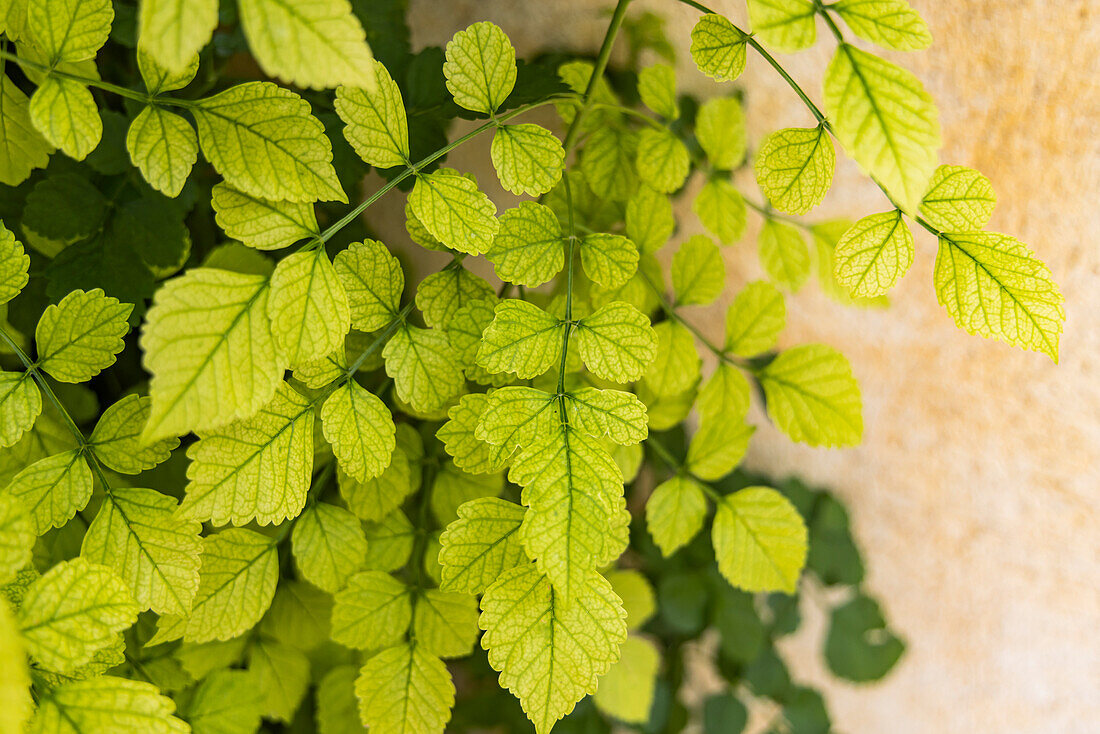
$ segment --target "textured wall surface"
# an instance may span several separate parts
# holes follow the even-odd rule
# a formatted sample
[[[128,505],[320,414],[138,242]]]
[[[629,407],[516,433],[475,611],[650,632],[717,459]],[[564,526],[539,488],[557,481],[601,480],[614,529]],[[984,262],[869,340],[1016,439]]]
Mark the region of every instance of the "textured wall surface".
[[[991,178],[1001,201],[989,227],[1021,237],[1050,265],[1066,296],[1068,314],[1060,364],[959,332],[936,301],[931,282],[936,242],[918,230],[916,264],[893,294],[893,309],[873,312],[837,307],[812,286],[787,301],[791,323],[785,342],[825,341],[846,352],[864,389],[866,441],[858,450],[830,451],[794,446],[762,420],[747,463],[778,474],[792,470],[839,491],[853,508],[855,530],[868,558],[870,588],[883,598],[891,621],[909,638],[908,656],[884,683],[866,688],[830,683],[818,656],[822,620],[809,608],[807,628],[790,646],[799,676],[826,685],[837,729],[847,732],[1085,734],[1100,727],[1100,521],[1100,204],[1100,0],[910,0],[928,22],[937,41],[931,52],[894,56],[923,79],[943,110],[944,162],[975,166]],[[413,0],[416,45],[440,44],[470,22],[490,18],[506,29],[522,54],[548,48],[596,49],[606,24],[609,0]],[[751,54],[743,85],[753,141],[777,127],[811,124],[811,117],[765,63]],[[841,155],[834,189],[812,217],[855,216],[886,209],[882,195]],[[636,6],[662,12],[681,54],[682,86],[707,95],[721,90],[691,67],[686,44],[696,13],[669,0],[636,0]],[[833,42],[822,35],[818,47],[782,60],[816,99]],[[731,291],[760,274],[752,230],[741,244],[726,251]],[[490,191],[485,151],[459,151],[451,165],[476,171]],[[717,337],[721,328],[720,308],[698,310],[696,322]],[[712,0],[716,8],[743,22],[742,0]],[[683,221],[695,223],[685,204]],[[399,228],[398,207],[390,224]]]

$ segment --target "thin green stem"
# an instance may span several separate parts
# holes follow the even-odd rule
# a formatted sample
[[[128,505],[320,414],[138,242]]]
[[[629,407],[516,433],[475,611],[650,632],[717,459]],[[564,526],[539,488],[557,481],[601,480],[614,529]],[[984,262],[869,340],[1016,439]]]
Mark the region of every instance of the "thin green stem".
[[[87,441],[82,432],[50,386],[37,366],[4,329],[0,327],[0,337],[18,358],[46,396],[57,410],[78,442],[82,452],[87,445]]]
[[[646,446],[650,447],[653,451],[669,468],[676,475],[686,474],[696,480],[706,494],[717,504],[722,501],[722,495],[715,491],[709,484],[690,473],[685,465],[680,462],[661,442],[650,434],[645,441]]]
[[[818,13],[823,19],[835,39],[839,42],[844,42],[843,34],[831,16],[828,7],[823,4],[820,0],[815,0],[815,4]]]
[[[0,49],[0,59],[9,60],[52,76],[80,83],[84,85],[98,88],[132,100],[148,104],[155,101],[166,104],[183,107],[195,107],[195,102],[166,97],[160,97],[137,91],[108,82],[102,80],[70,73],[24,58],[5,50]]]
[[[625,18],[626,11],[630,0],[618,0],[600,49],[590,78],[584,93],[582,101],[568,130],[563,145],[567,153],[572,147],[580,131],[580,123],[589,106],[598,82],[602,78],[607,66],[615,40]]]

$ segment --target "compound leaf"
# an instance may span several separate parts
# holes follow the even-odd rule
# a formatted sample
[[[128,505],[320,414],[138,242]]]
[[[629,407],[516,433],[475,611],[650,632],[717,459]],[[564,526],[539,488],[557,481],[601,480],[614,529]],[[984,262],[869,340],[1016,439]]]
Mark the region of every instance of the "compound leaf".
[[[840,238],[834,252],[834,273],[838,283],[848,289],[853,297],[866,298],[884,295],[901,279],[911,266],[914,255],[913,236],[904,221],[900,209],[889,212],[871,215],[860,220]]]
[[[348,380],[327,398],[320,412],[324,435],[331,445],[342,470],[355,479],[364,482],[382,474],[388,465],[396,444],[394,422],[389,410],[381,400],[353,380]]]
[[[146,369],[153,375],[150,385],[152,412],[144,436],[147,441],[217,426],[255,414],[272,397],[281,380],[285,366],[276,349],[267,313],[268,287],[267,277],[199,267],[164,284],[157,292],[147,315],[141,341]]]
[[[191,613],[184,623],[184,637],[187,642],[197,643],[232,639],[254,626],[269,608],[276,588],[279,562],[276,546],[272,539],[245,528],[231,528],[203,539],[199,588],[195,597]]]
[[[48,669],[63,673],[69,672],[90,661],[95,653],[113,643],[118,633],[134,624],[140,609],[124,582],[109,568],[78,557],[58,564],[34,581],[27,590],[18,612],[18,622],[27,651],[35,660]]]
[[[350,326],[351,317],[348,297],[324,248],[320,247],[308,251],[292,253],[278,263],[270,280],[267,312],[271,322],[271,332],[275,345],[287,363],[292,365],[324,357],[342,347]]]
[[[275,201],[248,195],[221,181],[213,187],[211,199],[216,221],[229,237],[255,249],[264,250],[281,249],[301,240],[316,237],[320,234],[313,205],[309,203],[286,201]]]
[[[777,131],[768,136],[760,148],[755,164],[755,176],[761,190],[776,209],[789,214],[800,215],[807,213],[821,202],[831,186],[835,168],[835,153],[831,139],[822,125],[815,128],[790,128]]]
[[[282,382],[272,400],[255,415],[203,434],[199,441],[189,447],[187,452],[191,462],[187,469],[188,485],[178,513],[181,517],[211,522],[215,525],[242,525],[255,521],[262,525],[281,522],[297,516],[304,506],[313,464],[313,433],[314,413],[311,402]]]
[[[774,348],[786,322],[786,309],[783,296],[774,285],[765,281],[755,281],[738,293],[726,314],[726,349],[737,356],[752,357]]]
[[[863,428],[861,395],[847,359],[833,348],[823,345],[804,345],[784,351],[757,375],[765,392],[768,412],[779,428],[793,440],[813,446],[853,446],[861,441]]]
[[[387,168],[407,164],[409,160],[409,135],[405,108],[400,89],[381,62],[374,60],[373,65],[376,84],[373,89],[355,88],[344,86],[336,90],[335,109],[345,123],[344,136],[361,159],[372,166]]]
[[[723,16],[717,14],[709,13],[702,16],[692,30],[690,51],[692,58],[699,69],[708,76],[719,81],[733,80],[740,76],[746,66],[746,36]]]
[[[146,181],[154,188],[168,196],[175,197],[180,194],[197,159],[198,143],[195,130],[187,120],[162,108],[150,105],[144,108],[131,123],[126,138],[126,147],[131,161],[141,172]]]
[[[918,79],[903,68],[842,42],[826,72],[824,99],[826,111],[840,141],[857,163],[887,189],[905,212],[914,212],[927,189],[937,164],[937,151],[941,144],[939,118],[934,102]]]
[[[358,243],[353,243],[335,256],[334,263],[336,273],[346,292],[350,306],[352,326],[361,331],[369,332],[383,328],[397,316],[401,296],[404,286],[404,275],[399,262],[382,243],[374,240],[366,240]]]
[[[231,186],[252,196],[274,200],[308,202],[318,200],[348,202],[332,165],[332,149],[321,122],[312,115],[309,103],[294,93],[269,82],[247,82],[230,88],[214,96],[197,101],[192,109],[198,126],[198,138],[204,154]]]
[[[595,574],[567,606],[548,581],[529,563],[505,572],[486,592],[482,600],[481,627],[486,631],[481,645],[489,651],[489,664],[501,673],[500,683],[516,696],[539,734],[548,733],[557,720],[569,713],[581,698],[596,691],[597,681],[619,657],[619,649],[628,634],[621,602],[605,579]]]
[[[475,112],[491,114],[496,111],[512,91],[517,78],[516,55],[515,50],[507,36],[497,25],[484,20],[456,33],[446,46],[446,60],[443,67],[447,87],[458,105]]]
[[[1018,347],[1044,353],[1057,363],[1060,337],[1065,317],[1064,299],[1047,266],[1035,258],[1027,245],[1010,236],[992,232],[973,232],[962,234],[941,234],[935,268],[935,282],[938,299],[959,326],[969,333],[997,339]]]
[[[300,87],[326,89],[344,85],[372,89],[376,84],[373,72],[373,58],[362,27],[347,0],[311,0],[307,2],[283,0],[240,0],[238,7],[242,26],[250,47],[261,68],[268,74]]]
[[[808,543],[806,526],[792,503],[776,490],[766,487],[747,487],[723,498],[718,505],[712,535],[720,573],[733,585],[750,592],[779,591],[794,594],[806,558]]]
[[[198,588],[201,545],[200,523],[175,516],[176,499],[150,489],[119,487],[108,492],[98,513],[86,532],[81,549],[81,556],[91,561],[113,568],[132,590],[136,599],[142,606],[160,614],[187,615]]]

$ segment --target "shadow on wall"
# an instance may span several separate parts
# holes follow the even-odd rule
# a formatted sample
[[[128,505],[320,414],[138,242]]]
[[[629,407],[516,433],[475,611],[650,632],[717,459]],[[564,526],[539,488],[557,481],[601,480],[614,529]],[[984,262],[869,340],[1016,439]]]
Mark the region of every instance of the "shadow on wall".
[[[850,504],[869,564],[869,584],[911,644],[906,660],[886,682],[866,690],[837,684],[820,666],[821,619],[812,614],[787,652],[805,662],[797,674],[826,689],[837,728],[850,732],[1068,734],[1091,732],[1100,718],[1100,653],[1089,642],[1100,623],[1100,529],[1094,500],[1100,481],[1100,219],[1100,135],[1100,6],[1093,0],[962,0],[953,3],[913,0],[937,39],[931,51],[891,57],[920,76],[941,106],[945,143],[942,162],[974,166],[991,178],[1001,200],[989,228],[1017,235],[1049,264],[1066,297],[1067,319],[1060,367],[1045,358],[960,333],[935,299],[931,276],[936,243],[919,231],[916,263],[894,292],[889,312],[838,307],[812,286],[789,300],[788,343],[820,341],[836,346],[849,357],[863,388],[866,430],[864,446],[846,451],[815,450],[790,443],[756,414],[757,431],[748,466],[774,474],[797,473],[835,488]],[[410,0],[414,47],[445,43],[455,31],[477,20],[491,19],[506,29],[521,55],[559,47],[595,50],[606,23],[607,0],[518,3],[507,0]],[[811,124],[808,112],[765,64],[753,57],[737,85],[745,90],[751,141],[776,128]],[[888,208],[881,194],[841,155],[832,192],[809,218],[858,217]],[[704,95],[730,92],[695,71],[686,50],[696,12],[671,1],[635,0],[635,12],[652,9],[669,19],[668,33],[678,47],[682,87]],[[725,250],[730,282],[725,301],[699,310],[696,323],[716,337],[731,292],[760,275],[752,227],[741,245]],[[823,36],[817,47],[782,60],[805,88],[818,90],[833,44]],[[453,154],[448,165],[474,172],[501,208],[514,203],[487,169],[487,150],[474,147]],[[405,239],[401,206],[392,206],[378,224],[389,242]],[[744,3],[713,1],[717,9],[743,21]],[[683,221],[695,222],[683,200]]]

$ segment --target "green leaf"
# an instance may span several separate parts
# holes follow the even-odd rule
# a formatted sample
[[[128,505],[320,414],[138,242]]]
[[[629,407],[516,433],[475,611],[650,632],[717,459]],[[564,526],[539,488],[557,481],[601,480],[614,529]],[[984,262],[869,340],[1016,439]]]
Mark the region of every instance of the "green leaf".
[[[315,0],[303,3],[284,0],[240,0],[238,7],[244,32],[254,56],[265,73],[299,87],[326,89],[344,85],[372,89],[376,86],[371,52],[366,42],[364,31],[348,0]]]
[[[168,196],[175,197],[180,194],[197,159],[198,151],[198,142],[195,131],[189,122],[180,116],[156,106],[146,106],[130,124],[126,139],[126,145],[131,161],[141,172],[146,181],[154,188]]]
[[[494,319],[484,331],[483,340],[477,355],[478,364],[491,372],[511,372],[521,379],[533,378],[545,372],[560,356],[562,321],[529,302],[516,299],[508,299],[500,302],[496,307]]]
[[[416,598],[413,622],[413,634],[418,646],[423,645],[426,652],[442,658],[464,657],[471,652],[479,634],[478,619],[478,606],[476,598],[469,594],[457,593],[428,589]]]
[[[75,160],[82,160],[98,146],[103,132],[102,120],[92,94],[84,85],[66,78],[51,76],[46,78],[32,96],[28,108],[30,120],[49,144],[58,148]]]
[[[559,423],[550,430],[540,432],[515,458],[509,473],[509,480],[523,487],[522,499],[529,507],[521,529],[521,537],[528,556],[537,561],[541,572],[546,574],[564,603],[570,603],[589,584],[597,568],[615,559],[623,551],[618,533],[625,533],[630,515],[625,515],[621,472],[601,444],[571,424]]]
[[[753,33],[758,36],[767,44],[781,51],[792,52],[807,48],[816,42],[816,32],[815,17],[817,10],[813,2],[809,0],[748,0],[749,17]]]
[[[213,32],[218,23],[218,0],[142,0],[138,16],[138,47],[156,59],[159,64],[171,72],[177,72],[185,68],[210,39]]]
[[[187,615],[199,585],[200,523],[176,517],[176,499],[150,489],[118,487],[107,493],[100,510],[88,528],[81,549],[81,556],[91,561],[111,567],[130,586],[139,604],[160,614]]]
[[[667,242],[675,227],[675,222],[669,197],[658,192],[646,185],[641,184],[627,202],[625,216],[625,233],[637,246],[641,253],[653,253],[660,249]]]
[[[639,255],[637,248],[632,241],[621,235],[601,233],[593,233],[585,236],[580,242],[580,257],[586,275],[597,284],[612,289],[620,287],[628,281],[637,270]]]
[[[634,163],[637,158],[638,141],[636,133],[627,129],[606,126],[596,128],[589,137],[580,153],[580,170],[593,192],[599,192],[600,197],[613,201],[623,201],[629,198],[638,184]]]
[[[923,18],[904,0],[840,0],[830,6],[848,25],[857,36],[889,49],[903,51],[913,51],[927,49],[932,43],[932,36]]]
[[[726,363],[720,363],[713,374],[704,384],[697,397],[696,407],[702,417],[726,413],[743,417],[747,414],[750,404],[750,385],[745,376],[736,368]]]
[[[42,410],[42,400],[40,391],[29,373],[0,372],[0,447],[7,448],[13,446],[21,439],[25,432],[31,429]]]
[[[376,83],[373,89],[353,88],[344,85],[336,90],[335,110],[345,123],[344,135],[358,156],[366,163],[381,168],[387,168],[409,164],[409,135],[405,107],[400,90],[381,61],[373,61],[373,66]]]
[[[23,245],[16,239],[14,234],[0,222],[0,304],[7,303],[17,296],[27,284],[29,280],[28,274],[30,262],[30,258],[25,252]]]
[[[342,665],[334,668],[324,675],[317,685],[315,715],[319,734],[363,734],[366,730],[359,718],[357,709],[358,705],[354,690],[354,683],[359,671],[351,665]]]
[[[446,46],[446,61],[443,66],[447,87],[458,105],[472,111],[487,114],[493,114],[511,93],[517,78],[516,56],[515,50],[507,36],[497,25],[484,20],[456,33]]]
[[[418,286],[415,298],[416,305],[424,315],[425,323],[434,328],[446,329],[458,310],[469,303],[494,297],[493,288],[483,279],[471,273],[462,266],[445,269],[427,276]]]
[[[725,265],[717,245],[709,238],[703,235],[694,235],[683,243],[673,256],[671,266],[671,278],[676,298],[676,305],[704,305],[713,302],[721,293],[725,284]]]
[[[467,378],[483,384],[493,385],[506,383],[510,379],[504,376],[491,374],[476,364],[476,357],[484,332],[495,316],[495,307],[499,300],[494,295],[484,299],[473,301],[465,305],[456,312],[446,328],[448,338],[466,372]]]
[[[370,730],[379,734],[415,732],[425,734],[442,734],[450,717],[451,709],[454,704],[455,688],[443,661],[429,653],[421,644],[410,642],[391,647],[371,657],[363,667],[355,685],[361,720]]]
[[[292,253],[278,263],[271,278],[267,309],[276,348],[289,364],[293,365],[325,356],[344,346],[344,338],[350,329],[350,309],[347,295],[323,247],[307,251]]]
[[[641,131],[638,137],[636,166],[639,174],[649,186],[663,193],[672,193],[682,186],[690,170],[690,156],[685,145],[669,131],[663,128],[648,128]]]
[[[658,338],[657,355],[645,373],[646,384],[659,396],[675,395],[690,389],[699,379],[701,361],[696,350],[694,336],[683,324],[672,320],[660,322],[654,329]]]
[[[197,54],[193,55],[181,68],[173,70],[165,68],[155,57],[143,49],[139,48],[137,54],[138,68],[147,89],[151,94],[156,95],[162,92],[179,90],[189,85],[197,75],[200,60]]]
[[[28,670],[23,643],[6,600],[0,600],[0,658],[6,662],[0,669],[0,698],[6,703],[0,710],[0,725],[5,731],[16,732],[26,732],[26,723],[33,713],[34,705],[30,693],[31,682]]]
[[[485,257],[493,263],[497,276],[503,280],[519,285],[533,287],[547,282],[562,269],[564,262],[563,240],[560,225],[552,210],[548,206],[525,200],[517,206],[505,211],[499,220],[499,229]]]
[[[887,189],[905,212],[916,211],[937,166],[937,151],[941,144],[938,112],[932,99],[918,79],[909,72],[891,63],[842,42],[826,72],[824,98],[826,112],[841,143],[858,164]]]
[[[835,167],[835,153],[831,139],[822,125],[815,128],[788,128],[771,133],[761,146],[755,162],[755,176],[761,190],[776,209],[789,214],[802,215],[819,205],[831,186]]]
[[[456,355],[445,334],[437,330],[424,329],[406,324],[395,333],[383,350],[386,372],[394,380],[398,396],[416,410],[423,412],[432,412],[440,409],[459,394],[464,384],[464,378]]]
[[[134,306],[104,295],[102,288],[86,292],[78,290],[71,293],[58,304],[48,306],[40,318],[35,332],[39,365],[54,378],[62,382],[77,383],[86,381],[115,362],[115,356],[124,346],[122,338],[129,330],[127,320]]]
[[[187,734],[192,730],[184,721],[172,715],[176,704],[169,698],[160,694],[156,686],[149,683],[110,676],[102,676],[68,683],[53,691],[40,702],[39,709],[30,726],[30,734],[94,734],[111,731],[130,731],[145,734]]]
[[[755,428],[745,423],[741,416],[727,413],[705,416],[689,444],[685,467],[695,476],[705,481],[717,481],[735,469],[744,457]]]
[[[404,450],[399,445],[393,452],[388,465],[381,475],[368,481],[360,482],[348,476],[341,471],[337,475],[341,495],[351,511],[364,520],[375,521],[382,520],[398,507],[413,490],[410,464],[410,460]]]
[[[490,458],[489,446],[475,436],[478,422],[487,405],[487,395],[480,393],[473,393],[462,396],[456,405],[447,412],[449,420],[438,429],[436,437],[443,442],[445,451],[452,457],[455,465],[467,472],[474,473],[488,473],[496,470]]]
[[[458,519],[448,525],[440,537],[442,548],[438,559],[443,568],[441,590],[480,594],[506,571],[526,561],[527,557],[520,540],[519,532],[525,513],[524,507],[500,499],[487,497],[465,503],[458,508]]]
[[[862,404],[859,388],[847,359],[833,348],[822,345],[804,345],[784,351],[757,375],[766,395],[768,413],[780,429],[793,440],[813,446],[854,446],[861,441],[863,429]]]
[[[834,273],[838,283],[849,290],[853,297],[866,298],[884,295],[902,278],[912,264],[914,253],[912,234],[904,222],[900,209],[889,212],[867,216],[860,220],[840,238],[834,252]]]
[[[938,299],[959,326],[969,333],[997,339],[1014,346],[1044,353],[1058,362],[1059,340],[1065,317],[1064,298],[1046,265],[1035,258],[1027,245],[1010,236],[992,232],[974,232],[962,234],[941,234],[935,268],[935,282]]]
[[[449,248],[469,254],[478,255],[488,252],[499,227],[496,217],[496,207],[490,199],[479,190],[476,183],[463,175],[448,170],[439,170],[426,175],[418,175],[408,200],[413,212],[429,233]]]
[[[619,596],[627,613],[627,626],[630,631],[636,631],[642,628],[644,624],[650,620],[656,612],[657,608],[654,590],[645,576],[641,571],[634,569],[609,570],[606,576],[617,596]]]
[[[264,693],[261,709],[264,718],[290,723],[310,685],[310,662],[303,652],[293,646],[261,637],[249,649],[249,671],[253,677],[254,685]]]
[[[621,383],[631,382],[640,378],[656,355],[657,347],[657,337],[647,317],[631,305],[620,302],[612,302],[577,322],[575,329],[580,355],[590,371],[604,379]]]
[[[200,583],[189,618],[185,622],[185,641],[196,643],[208,642],[212,640],[228,640],[245,632],[257,623],[270,606],[277,584],[279,562],[276,546],[272,539],[245,528],[232,528],[204,538],[201,559]]]
[[[0,183],[10,186],[16,186],[28,178],[33,169],[45,167],[54,148],[37,130],[30,117],[28,97],[4,74],[0,79]]]
[[[624,723],[645,724],[650,720],[650,711],[653,705],[658,673],[661,663],[661,656],[654,643],[645,638],[630,636],[621,645],[619,659],[600,680],[598,689],[593,698],[596,707],[606,714]]]
[[[227,524],[242,525],[255,521],[260,524],[279,523],[297,516],[304,506],[313,464],[313,436],[314,414],[312,403],[282,382],[273,399],[255,415],[202,434],[200,440],[189,447],[187,453],[192,463],[187,467],[188,486],[178,512],[180,517],[211,522],[218,526]]]
[[[397,316],[402,292],[404,288],[404,275],[399,262],[382,243],[374,240],[366,240],[358,243],[353,243],[335,256],[334,263],[336,273],[346,292],[351,310],[351,323],[354,328],[366,332],[382,329]]]
[[[761,263],[770,279],[780,286],[791,291],[798,291],[809,277],[811,264],[808,249],[800,231],[795,226],[773,219],[768,219],[761,230],[759,237],[759,252]]]
[[[0,497],[0,585],[6,585],[14,580],[20,570],[27,566],[31,559],[32,551],[36,538],[27,509],[12,494],[2,493]],[[0,619],[0,625],[5,620]]]
[[[576,597],[566,606],[545,577],[538,573],[532,564],[525,564],[503,574],[486,592],[482,600],[481,627],[486,630],[481,643],[489,652],[489,664],[501,673],[500,684],[515,694],[539,734],[547,734],[559,718],[569,713],[581,698],[596,691],[598,679],[619,659],[619,650],[627,635],[624,610],[608,582],[596,574],[590,583],[580,588]]]
[[[963,166],[938,166],[920,206],[920,214],[934,227],[943,231],[960,232],[979,231],[989,222],[996,204],[996,196],[990,180],[977,171]]]
[[[783,296],[770,282],[755,280],[738,293],[726,314],[726,330],[725,349],[739,357],[752,357],[774,348],[786,324],[786,309]]]
[[[27,196],[23,213],[22,226],[50,239],[70,242],[93,234],[102,227],[107,208],[107,200],[95,185],[84,177],[73,174],[59,174],[40,180]]]
[[[217,223],[228,236],[258,250],[272,250],[281,249],[301,240],[319,236],[320,232],[312,204],[286,201],[272,201],[243,193],[222,182],[213,186],[211,201]]]
[[[839,677],[858,682],[866,682],[880,679],[894,667],[906,648],[905,642],[887,628],[886,621],[877,603],[872,599],[861,594],[833,610],[825,643],[825,658],[830,670]]]
[[[536,435],[547,433],[555,427],[550,419],[551,409],[557,397],[536,388],[520,386],[508,386],[495,391],[490,395],[481,416],[475,436],[496,447],[490,451],[491,462],[496,466],[504,465],[517,447],[524,446],[534,441]]]
[[[115,13],[109,0],[31,0],[27,4],[27,30],[30,40],[48,57],[51,67],[59,62],[75,62],[93,58],[107,40]]]
[[[253,415],[271,399],[282,378],[285,364],[276,350],[267,313],[268,288],[266,277],[198,267],[164,284],[156,293],[141,338],[145,368],[153,374],[149,390],[154,406],[144,436],[147,441],[222,425],[235,419]]]
[[[747,216],[746,207],[743,197],[728,181],[721,179],[712,179],[704,185],[692,203],[692,209],[709,232],[716,236],[721,244],[729,245],[739,240],[745,232]]]
[[[191,725],[193,734],[252,734],[259,728],[263,693],[255,683],[255,678],[249,671],[224,669],[215,671],[203,679],[196,689],[185,711],[185,717]]]
[[[94,654],[117,639],[117,634],[134,623],[140,610],[126,585],[111,569],[79,557],[56,565],[31,584],[18,611],[18,622],[28,653],[39,663],[49,669],[63,673],[71,671],[91,660]]]
[[[61,527],[89,502],[92,490],[92,478],[91,471],[79,450],[71,450],[43,458],[25,467],[13,477],[4,492],[16,498],[28,510],[35,534],[42,535],[52,527]]]
[[[641,69],[638,73],[638,91],[643,104],[655,113],[671,121],[679,118],[679,110],[674,69],[669,64],[655,64]]]
[[[747,708],[733,692],[711,696],[705,700],[703,711],[703,734],[741,734],[747,725],[749,714]]]
[[[316,502],[305,509],[295,522],[292,537],[293,554],[303,577],[325,591],[335,593],[344,587],[349,577],[362,566],[367,550],[367,542],[359,519],[346,510],[331,504]]]
[[[326,400],[320,412],[325,438],[330,444],[342,470],[361,482],[381,475],[388,465],[395,447],[395,428],[392,416],[384,403],[353,380],[348,380],[345,384],[335,390]]]
[[[436,474],[433,481],[429,505],[432,513],[440,524],[444,526],[456,518],[458,509],[463,503],[486,497],[498,496],[503,488],[504,482],[503,474],[498,471],[485,476],[478,476],[459,469],[451,463],[445,463]]]
[[[620,445],[631,445],[643,441],[648,435],[645,405],[632,393],[616,390],[606,390],[590,387],[585,387],[566,394],[566,414],[570,424],[576,426],[578,430],[595,438],[607,437],[613,442]]]
[[[732,170],[738,168],[745,156],[747,145],[747,134],[745,118],[741,103],[734,97],[717,97],[708,100],[701,105],[696,118],[695,133],[699,143],[714,168],[721,170]]]
[[[800,515],[788,499],[774,489],[759,486],[745,488],[725,497],[718,505],[712,532],[714,547],[720,572],[732,585],[750,592],[779,591],[794,595],[807,553],[807,529]]]
[[[692,30],[690,53],[699,70],[708,76],[719,81],[735,80],[744,70],[746,62],[746,36],[723,16],[717,14],[709,13],[702,16]]]
[[[498,126],[491,145],[491,160],[503,187],[515,194],[540,195],[549,191],[560,181],[564,165],[565,152],[560,141],[548,130],[538,125],[526,123]]]
[[[703,486],[691,477],[678,475],[657,486],[646,502],[646,520],[648,531],[663,554],[667,557],[690,542],[701,529],[706,515],[707,505]]]
[[[301,202],[318,200],[348,203],[332,165],[332,150],[322,124],[312,115],[309,103],[294,93],[269,82],[248,82],[233,87],[212,97],[198,100],[192,110],[197,122],[199,141],[205,156],[231,186],[254,197]]]
[[[365,571],[356,574],[349,579],[346,587],[336,594],[332,618],[332,638],[337,642],[353,649],[374,650],[397,643],[403,638],[412,620],[412,596],[406,584],[381,571]]]

